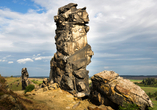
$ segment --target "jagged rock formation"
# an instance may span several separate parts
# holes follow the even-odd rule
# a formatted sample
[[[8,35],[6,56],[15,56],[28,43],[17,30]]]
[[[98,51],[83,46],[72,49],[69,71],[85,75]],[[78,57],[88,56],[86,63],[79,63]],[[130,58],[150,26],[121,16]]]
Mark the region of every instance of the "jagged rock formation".
[[[141,110],[147,110],[149,106],[150,107],[153,107],[153,104],[148,95],[138,86],[134,84],[134,83],[127,79],[124,79],[118,75],[118,74],[113,71],[104,71],[97,74],[96,74],[91,78],[92,82],[91,95],[91,99],[94,103],[108,105],[114,108],[115,109],[117,109],[119,105],[123,105],[123,102],[133,103],[139,106]]]
[[[90,72],[86,70],[86,66],[91,62],[91,58],[93,54],[93,50],[92,52],[91,47],[87,42],[87,38],[86,34],[89,30],[89,26],[85,25],[89,22],[88,14],[86,11],[86,7],[79,9],[76,8],[77,4],[71,3],[69,4],[64,6],[58,9],[58,15],[54,17],[57,26],[55,39],[56,43],[57,52],[55,53],[53,58],[51,59],[50,64],[51,69],[50,71],[50,75],[49,80],[59,84],[61,88],[68,91],[72,93],[78,97],[83,97],[87,95],[89,95],[89,86],[88,79],[89,79],[88,72]]]
[[[27,71],[27,68],[22,68],[21,74],[22,82],[22,90],[26,89],[26,88],[29,84],[29,80],[28,79],[29,75]]]

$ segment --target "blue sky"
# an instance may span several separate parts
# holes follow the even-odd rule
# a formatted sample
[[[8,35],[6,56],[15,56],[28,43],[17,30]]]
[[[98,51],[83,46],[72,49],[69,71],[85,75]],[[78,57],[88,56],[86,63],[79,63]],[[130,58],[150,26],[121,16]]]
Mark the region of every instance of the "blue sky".
[[[49,76],[50,68],[50,60],[53,56],[56,51],[55,40],[54,42],[55,32],[56,26],[53,17],[57,14],[58,8],[72,2],[78,4],[78,8],[87,7],[87,11],[89,15],[90,22],[89,23],[90,29],[87,35],[88,42],[91,46],[94,52],[94,56],[92,57],[92,61],[87,67],[90,76],[95,74],[104,70],[112,70],[121,75],[157,75],[157,13],[157,0],[100,0],[99,2],[96,0],[0,0],[0,74],[4,76],[19,75],[21,74],[21,70],[23,67],[27,67],[30,76]]]

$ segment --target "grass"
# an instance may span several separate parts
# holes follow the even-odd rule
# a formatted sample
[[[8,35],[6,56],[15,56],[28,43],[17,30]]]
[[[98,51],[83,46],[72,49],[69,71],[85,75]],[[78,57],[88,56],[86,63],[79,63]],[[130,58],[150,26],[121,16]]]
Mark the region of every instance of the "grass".
[[[141,89],[143,89],[146,93],[151,92],[149,93],[153,93],[157,91],[157,87],[141,87]],[[151,98],[152,101],[154,105],[153,109],[156,110],[157,110],[157,100],[154,99],[156,98]],[[129,80],[133,82],[138,82],[138,83],[143,81],[141,80]]]
[[[21,77],[7,77],[5,78],[7,83],[9,86],[9,88],[13,91],[18,91],[22,90],[22,86]],[[29,78],[29,80],[36,84],[40,85],[41,83],[42,85],[43,79],[41,78]],[[19,82],[19,86],[18,84]],[[17,85],[18,85],[18,86],[17,87]]]
[[[157,110],[157,100],[156,100],[153,98],[151,98],[152,101],[154,105],[153,109],[154,107],[154,110]]]
[[[32,82],[39,85],[43,83],[43,81],[33,80],[35,79],[31,80]]]
[[[157,87],[141,87],[141,89],[143,89],[146,93],[151,92],[149,93],[153,93],[157,91]]]
[[[22,90],[22,86],[21,79],[20,77],[9,77],[5,78],[7,82],[7,84],[8,84],[10,89],[13,91],[17,91]],[[19,83],[19,84],[18,85],[18,83]]]
[[[142,80],[140,80],[128,79],[132,82],[142,82]]]
[[[21,78],[19,77],[7,77],[5,78],[7,82],[9,85],[14,82],[20,81],[21,83]]]
[[[19,77],[8,77],[6,78],[5,78],[8,84],[9,84],[9,88],[14,91],[22,90],[21,78]],[[141,87],[141,89],[143,89],[146,93],[151,92],[149,93],[153,93],[157,91],[157,87]],[[34,78],[30,78],[31,82],[33,79],[36,84],[41,84],[43,80],[43,79]],[[156,98],[151,98],[152,101],[154,105],[154,110],[157,110],[157,100],[154,99]],[[138,82],[138,83],[142,81],[143,80],[131,80],[133,79],[129,80],[133,82]],[[91,84],[91,80],[89,80],[89,84]],[[19,81],[19,85],[17,88],[17,84]],[[12,82],[12,88],[10,85]]]

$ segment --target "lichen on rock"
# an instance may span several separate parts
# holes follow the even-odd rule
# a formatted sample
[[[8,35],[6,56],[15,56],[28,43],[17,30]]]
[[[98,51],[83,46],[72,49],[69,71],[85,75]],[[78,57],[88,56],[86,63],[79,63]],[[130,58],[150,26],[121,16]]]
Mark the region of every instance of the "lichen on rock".
[[[96,74],[91,78],[92,82],[91,93],[91,100],[95,103],[99,105],[100,104],[108,105],[114,108],[115,110],[118,106],[122,106],[124,102],[129,103],[133,103],[137,105],[141,110],[144,110],[148,108],[149,107],[153,107],[153,104],[148,95],[138,86],[134,84],[134,83],[127,79],[123,79],[123,78],[118,75],[120,74],[118,74],[113,71],[103,71],[101,72]]]

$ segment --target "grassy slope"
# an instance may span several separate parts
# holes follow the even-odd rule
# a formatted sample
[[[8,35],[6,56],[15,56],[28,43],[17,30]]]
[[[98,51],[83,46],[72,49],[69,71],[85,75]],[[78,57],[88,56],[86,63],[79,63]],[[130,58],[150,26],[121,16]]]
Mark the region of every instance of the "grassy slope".
[[[153,93],[157,91],[157,87],[141,87],[141,89],[143,89],[146,93],[151,92],[149,93]],[[154,110],[157,110],[157,100],[156,100],[153,98],[151,98],[152,101],[154,105]],[[129,81],[136,82],[141,82],[143,80],[131,80]]]
[[[17,91],[22,90],[22,86],[21,79],[20,77],[9,77],[5,78],[7,82],[7,84],[8,84],[10,89],[14,91]],[[44,79],[38,78],[30,78],[28,79],[32,81],[33,80],[34,80],[38,83],[36,84],[41,84],[43,80]],[[18,84],[19,82],[19,86]]]
[[[150,92],[153,93],[157,91],[157,87],[141,87],[146,93]]]
[[[9,84],[10,89],[14,91],[22,90],[21,78],[20,77],[14,78],[16,77],[6,77],[8,78],[4,78],[6,79],[8,84]],[[153,93],[157,91],[157,87],[141,87],[147,94],[149,92]],[[151,100],[152,100],[154,105],[154,109],[157,110],[157,99],[156,101],[153,97]],[[42,83],[42,80],[44,79],[30,78],[30,80],[34,80],[38,82],[38,84]],[[136,82],[140,82],[143,80],[131,80],[129,81]],[[17,88],[17,84],[19,81],[19,85]],[[10,85],[12,82],[12,86]],[[89,82],[91,82],[90,80]]]
[[[5,78],[7,82],[7,84],[8,84],[10,89],[14,91],[22,90],[22,86],[21,79],[20,77],[8,77],[6,78]],[[18,84],[19,82],[19,86]]]

